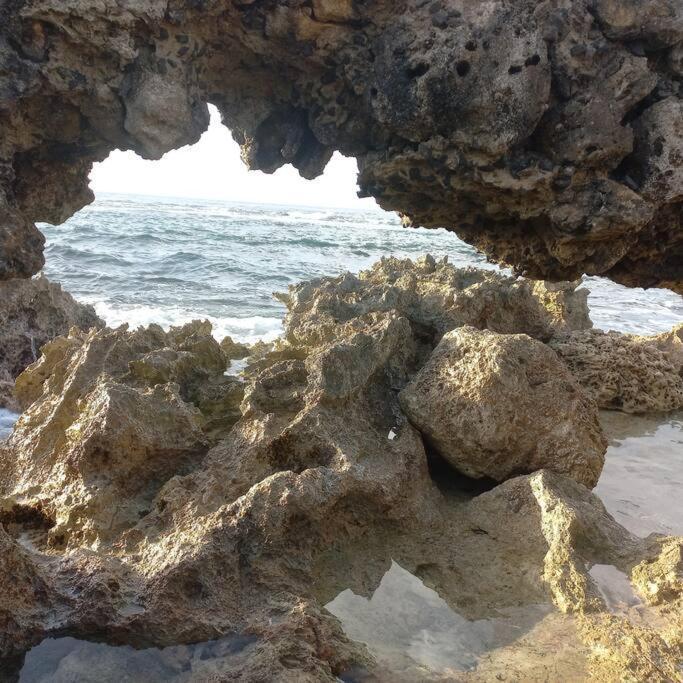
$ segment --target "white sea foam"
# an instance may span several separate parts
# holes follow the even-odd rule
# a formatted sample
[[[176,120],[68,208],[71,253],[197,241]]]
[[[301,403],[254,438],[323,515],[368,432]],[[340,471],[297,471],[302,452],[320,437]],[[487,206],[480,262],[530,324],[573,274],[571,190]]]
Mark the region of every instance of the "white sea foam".
[[[9,436],[17,419],[18,419],[19,415],[6,409],[0,408],[0,440],[3,440]]]
[[[104,301],[91,301],[97,313],[111,329],[127,323],[131,328],[135,328],[155,323],[167,330],[172,326],[182,325],[193,320],[209,320],[213,327],[213,336],[219,340],[230,335],[234,340],[247,343],[253,343],[257,341],[271,341],[282,335],[283,330],[282,319],[274,317],[255,316],[245,317],[219,317],[186,310],[181,308],[155,307],[141,304],[127,307],[119,307]]]
[[[446,255],[455,266],[495,267],[446,230],[404,229],[395,214],[371,211],[244,204],[226,202],[144,197],[104,196],[59,227],[42,226],[47,238],[45,274],[80,300],[92,303],[110,326],[128,323],[134,327],[155,322],[167,327],[206,317],[214,324],[216,338],[228,334],[241,341],[270,340],[282,333],[283,308],[274,302],[270,293],[302,280],[367,268],[382,256],[417,257],[429,252],[437,258]],[[589,303],[596,327],[645,334],[664,331],[683,320],[683,298],[669,291],[629,289],[600,278],[586,278],[585,285],[591,292]]]

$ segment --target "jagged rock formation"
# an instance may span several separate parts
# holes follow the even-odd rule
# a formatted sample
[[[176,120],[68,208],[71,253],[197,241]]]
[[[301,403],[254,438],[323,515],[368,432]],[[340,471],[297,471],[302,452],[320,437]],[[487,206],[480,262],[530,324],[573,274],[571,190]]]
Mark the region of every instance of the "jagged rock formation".
[[[281,297],[289,306],[285,339],[253,349],[241,381],[223,374],[228,360],[203,322],[165,332],[160,329],[73,332],[46,345],[43,357],[18,378],[19,395],[27,408],[10,440],[0,447],[0,589],[10,602],[0,606],[0,624],[8,624],[9,638],[0,638],[0,661],[11,681],[26,649],[51,633],[146,648],[210,641],[212,674],[244,681],[444,680],[437,671],[397,672],[372,649],[351,640],[326,606],[345,588],[371,596],[394,560],[437,591],[451,608],[468,620],[489,619],[505,610],[541,609],[534,632],[554,636],[564,647],[543,649],[519,634],[493,648],[471,671],[455,670],[448,680],[487,681],[503,671],[524,680],[544,680],[550,668],[560,681],[579,671],[663,682],[672,678],[681,644],[680,538],[637,538],[618,525],[588,488],[565,474],[545,470],[512,478],[477,497],[462,476],[425,449],[422,435],[403,414],[399,397],[454,326],[495,327],[494,337],[532,333],[544,338],[588,318],[576,304],[586,299],[569,285],[556,289],[547,312],[548,291],[491,273],[456,269],[428,258],[416,263],[386,259],[368,272],[302,284]],[[632,578],[646,603],[636,614],[613,614],[592,569],[606,564]],[[86,680],[90,674],[77,659],[69,663],[75,676]],[[507,311],[497,314],[494,303],[507,300]],[[243,393],[238,415],[233,412],[238,391]],[[510,336],[536,348],[540,341]]]
[[[446,334],[423,367],[400,394],[400,404],[409,419],[437,451],[458,470],[471,477],[503,481],[512,475],[544,469],[565,473],[591,488],[596,484],[602,470],[607,443],[599,424],[597,406],[584,392],[552,350],[545,345],[524,335],[504,335],[462,326]]]
[[[0,9],[0,278],[26,277],[41,268],[43,239],[34,221],[60,222],[92,199],[86,180],[92,162],[103,159],[114,148],[133,149],[148,159],[198,139],[208,122],[207,101],[216,105],[239,143],[247,166],[269,172],[291,162],[308,179],[321,173],[334,149],[358,158],[362,193],[376,197],[383,208],[403,212],[410,223],[450,228],[493,258],[535,278],[572,279],[583,273],[602,274],[629,285],[664,286],[683,292],[681,143],[683,10],[678,0],[525,0],[511,4],[497,1],[425,0],[165,0],[158,2],[3,0]]]
[[[643,337],[596,330],[582,330],[559,336],[550,341],[550,345],[568,366],[572,373],[601,408],[621,410],[628,413],[663,412],[683,408],[683,367],[680,336],[683,326],[679,326],[670,333],[653,337]]]
[[[93,327],[101,327],[105,324],[96,315],[92,307],[78,303],[57,284],[48,282],[45,277],[28,280],[14,279],[0,284],[0,407],[15,409],[19,407],[13,391],[15,378],[30,364],[36,361],[44,344],[58,336],[67,334],[71,327],[87,330]]]
[[[57,547],[101,544],[137,522],[146,513],[162,484],[175,474],[191,470],[209,449],[209,435],[218,421],[226,429],[238,420],[243,388],[236,379],[223,376],[227,362],[207,323],[195,323],[165,333],[158,326],[129,333],[125,327],[116,331],[96,330],[86,333],[73,329],[68,337],[60,337],[44,346],[41,358],[17,380],[16,393],[25,410],[6,447],[13,458],[2,460],[3,491],[24,508],[38,509],[50,523],[48,543]]]
[[[429,254],[415,262],[385,258],[357,276],[347,273],[337,278],[324,278],[296,285],[285,295],[277,295],[288,307],[285,323],[287,340],[294,344],[316,344],[334,336],[340,323],[370,312],[395,310],[408,319],[420,337],[433,348],[444,333],[460,326],[467,325],[504,334],[524,334],[545,341],[563,332],[592,328],[587,306],[588,291],[577,289],[579,282],[550,284],[524,280],[474,268],[457,269],[449,265],[447,259],[436,261]]]

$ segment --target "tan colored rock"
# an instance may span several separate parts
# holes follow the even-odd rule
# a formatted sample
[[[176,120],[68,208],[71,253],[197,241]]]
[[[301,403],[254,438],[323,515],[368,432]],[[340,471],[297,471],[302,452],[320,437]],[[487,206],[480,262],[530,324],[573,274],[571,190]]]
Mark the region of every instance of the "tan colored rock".
[[[683,323],[673,327],[671,331],[652,336],[638,338],[645,343],[651,343],[663,353],[667,360],[682,377],[683,375]]]
[[[587,290],[576,290],[577,283],[545,284],[504,276],[494,272],[471,268],[455,268],[444,259],[438,262],[428,255],[415,261],[384,257],[370,269],[356,276],[348,273],[335,278],[323,278],[291,287],[288,293],[276,295],[289,307],[286,318],[286,339],[295,344],[317,344],[335,335],[338,324],[372,311],[398,311],[408,319],[425,342],[433,345],[446,332],[464,324],[508,334],[523,333],[545,340],[562,330],[591,328],[587,305]]]
[[[42,358],[19,377],[20,394],[28,407],[9,443],[0,448],[0,519],[9,537],[0,536],[0,590],[9,584],[10,639],[0,641],[8,654],[18,655],[58,630],[98,641],[75,645],[70,672],[105,676],[123,660],[111,645],[156,646],[154,657],[182,668],[192,656],[193,675],[249,681],[423,680],[488,681],[502,675],[515,680],[621,680],[675,670],[681,632],[675,578],[677,539],[638,538],[614,522],[596,496],[575,480],[581,461],[568,461],[568,475],[545,470],[511,478],[484,493],[450,469],[441,468],[401,408],[400,393],[418,377],[439,339],[438,327],[459,320],[453,311],[485,311],[481,325],[531,325],[547,331],[567,318],[525,283],[483,278],[476,272],[445,268],[442,284],[416,274],[417,284],[387,285],[386,272],[357,289],[351,276],[304,285],[285,340],[253,347],[242,383],[223,375],[227,360],[205,322],[165,331],[158,327],[71,333],[46,345]],[[590,429],[594,409],[547,345],[527,337],[459,327],[445,334],[497,340],[477,352],[502,358],[497,376],[471,360],[474,375],[506,389],[496,420],[512,403],[536,412],[536,436],[557,438],[549,414],[572,426],[566,443],[593,448],[602,438]],[[657,582],[659,599],[616,616],[592,569],[597,565],[612,566],[638,589],[648,581]],[[392,611],[374,617],[361,643],[351,640],[358,631],[334,608],[351,589],[360,602]],[[418,587],[444,618],[431,618],[414,639],[387,644],[382,638],[418,625]],[[386,594],[394,560],[411,579],[411,590]],[[398,262],[397,281],[422,267]],[[430,631],[445,622],[456,627],[434,640]],[[486,306],[507,297],[508,311],[497,313]],[[486,286],[452,288],[459,278]],[[450,306],[449,292],[462,299],[460,308]],[[447,655],[462,649],[451,668]],[[334,324],[331,312],[346,312]],[[19,658],[8,671],[18,675]]]
[[[64,335],[74,326],[84,330],[102,327],[103,323],[96,315],[92,307],[79,304],[57,284],[51,283],[43,277],[30,280],[9,280],[0,284],[0,407],[17,408],[17,403],[12,394],[12,388],[15,378],[29,365],[38,359],[42,345],[58,336]]]
[[[48,577],[44,576],[17,542],[11,538],[0,523],[0,592],[2,596],[0,603],[0,664],[3,669],[14,659],[20,661],[24,651],[32,645],[44,629],[44,625],[50,609],[53,597]]]
[[[654,104],[646,110],[635,126],[638,134],[634,154],[644,166],[637,179],[642,185],[642,191],[645,196],[664,197],[671,202],[683,200],[683,173],[681,161],[683,157],[683,101],[672,96]],[[681,32],[683,36],[683,8],[680,12]]]
[[[525,335],[504,335],[463,326],[445,335],[425,365],[400,394],[401,406],[411,422],[444,459],[459,471],[471,477],[486,477],[502,481],[516,474],[546,468],[569,475],[589,487],[595,486],[602,470],[607,443],[599,425],[597,407],[583,391],[551,349]]]
[[[602,408],[632,413],[672,411],[683,407],[683,383],[680,332],[677,327],[673,332],[653,337],[643,337],[596,330],[574,332],[552,339],[550,344],[585,390]]]
[[[683,538],[666,538],[661,540],[658,554],[644,561],[633,568],[631,576],[633,582],[644,599],[650,604],[657,605],[676,600],[683,600]]]
[[[83,332],[76,330],[44,346],[44,355],[19,377],[17,395],[27,408],[0,457],[3,463],[0,487],[4,500],[39,509],[52,520],[50,542],[57,547],[75,543],[98,544],[138,522],[140,515],[146,513],[158,489],[173,475],[195,467],[209,446],[206,433],[229,429],[239,417],[238,407],[244,392],[237,381],[223,376],[226,360],[211,333],[210,324],[197,322],[166,332],[155,326],[129,333],[126,329]]]
[[[251,351],[249,346],[235,341],[229,336],[226,336],[220,343],[221,349],[228,360],[239,360],[245,358],[250,355]]]
[[[642,3],[637,0],[597,0],[594,5],[597,18],[610,38],[633,40],[642,39],[663,46],[673,45],[683,38],[683,8],[674,0],[668,0],[658,3]]]
[[[131,136],[134,141],[136,151],[146,159],[160,159],[167,150],[190,144],[196,143],[208,125],[209,115],[206,105],[193,101],[188,91],[187,84],[183,76],[177,81],[170,79],[152,71],[143,71],[137,73],[125,97],[126,114],[124,124],[125,129]]]
[[[668,683],[680,677],[680,650],[666,641],[662,634],[653,629],[634,624],[628,620],[610,615],[600,615],[584,620],[581,626],[582,638],[591,645],[590,668],[592,680],[608,683],[614,681],[652,681],[658,683]]]
[[[343,22],[347,22],[359,17],[354,8],[354,0],[313,0],[313,8],[314,16],[318,21]]]

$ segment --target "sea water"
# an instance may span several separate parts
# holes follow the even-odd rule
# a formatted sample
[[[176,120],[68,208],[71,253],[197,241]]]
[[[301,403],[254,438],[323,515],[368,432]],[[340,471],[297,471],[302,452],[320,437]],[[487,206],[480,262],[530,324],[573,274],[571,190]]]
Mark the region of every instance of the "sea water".
[[[405,229],[395,214],[374,210],[330,209],[124,195],[103,195],[60,227],[40,226],[47,238],[45,275],[61,284],[79,300],[93,304],[99,314],[111,327],[126,322],[136,327],[154,322],[167,326],[201,318],[209,318],[219,339],[228,334],[240,340],[272,339],[281,333],[284,306],[272,297],[273,291],[285,291],[288,285],[311,278],[366,268],[382,256],[417,257],[429,252],[436,257],[447,256],[454,265],[494,268],[484,257],[447,230]],[[667,291],[628,289],[599,278],[585,278],[584,284],[590,291],[591,314],[597,327],[627,332],[650,333],[666,330],[683,319],[683,298]]]

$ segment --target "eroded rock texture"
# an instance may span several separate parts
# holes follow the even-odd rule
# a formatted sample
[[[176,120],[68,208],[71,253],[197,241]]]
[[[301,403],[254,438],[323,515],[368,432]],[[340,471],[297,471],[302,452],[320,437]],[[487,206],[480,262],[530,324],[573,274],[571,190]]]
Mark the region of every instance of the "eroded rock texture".
[[[596,484],[602,470],[607,443],[599,424],[597,405],[587,396],[555,353],[545,345],[524,335],[500,334],[462,327],[445,335],[426,363],[400,395],[401,406],[410,420],[441,455],[457,469],[471,477],[503,481],[512,475],[546,468],[567,474],[591,488]]]
[[[238,381],[223,375],[227,362],[207,323],[195,323],[166,333],[156,327],[130,332],[126,330],[93,330],[87,334],[76,330],[45,345],[41,358],[17,380],[16,395],[26,410],[7,443],[7,457],[1,458],[3,489],[24,508],[37,509],[50,521],[49,543],[59,547],[75,544],[96,545],[112,538],[146,514],[157,491],[173,474],[188,471],[206,453],[217,407],[223,426],[229,427],[237,420],[243,391]]]
[[[0,284],[0,407],[18,409],[18,403],[14,393],[14,380],[26,367],[38,359],[43,345],[58,336],[67,334],[72,327],[85,330],[95,327],[101,327],[105,324],[97,317],[93,308],[77,302],[57,284],[48,282],[45,277],[28,280],[14,279]]]
[[[680,334],[683,327],[679,326],[669,333],[650,337],[646,337],[594,330],[577,331],[554,338],[549,344],[568,366],[573,374],[601,408],[619,410],[630,413],[663,412],[683,408],[683,363]]]
[[[2,0],[0,16],[0,277],[26,277],[42,266],[42,239],[34,221],[59,223],[93,198],[86,184],[90,166],[114,148],[133,149],[148,159],[198,139],[208,122],[207,102],[215,104],[240,145],[247,166],[267,172],[292,163],[306,179],[321,173],[335,149],[358,158],[362,193],[376,197],[383,208],[402,212],[411,224],[448,227],[495,259],[535,278],[572,279],[583,273],[602,274],[629,285],[664,286],[683,292],[681,143],[683,10],[678,0],[525,0],[521,1],[407,0],[161,0],[157,2]]]
[[[0,605],[0,620],[10,637],[0,638],[0,665],[11,679],[27,648],[49,635],[69,635],[112,644],[164,648],[203,641],[214,680],[331,682],[341,680],[443,681],[443,674],[427,668],[396,670],[394,658],[350,638],[332,603],[346,588],[368,597],[379,591],[393,560],[433,589],[460,618],[475,622],[504,614],[537,614],[522,634],[515,616],[515,636],[495,645],[472,666],[448,672],[447,681],[488,681],[503,673],[519,680],[573,680],[579,671],[609,680],[672,680],[681,648],[680,538],[637,538],[618,525],[586,486],[582,468],[514,475],[518,463],[498,476],[505,481],[484,493],[435,454],[402,410],[400,396],[454,334],[492,336],[512,354],[520,343],[557,372],[537,385],[532,366],[526,381],[518,367],[462,367],[470,382],[524,382],[528,392],[556,389],[553,400],[584,401],[589,423],[591,402],[543,340],[588,324],[584,296],[568,284],[548,290],[493,273],[463,270],[426,258],[416,263],[387,259],[365,273],[303,283],[281,296],[289,308],[284,340],[252,347],[242,379],[223,374],[233,345],[214,342],[207,323],[195,323],[166,333],[157,327],[75,332],[47,344],[41,359],[19,376],[18,392],[26,410],[0,455],[0,589],[9,600]],[[647,604],[634,613],[614,614],[591,570],[605,564],[622,573]],[[82,645],[83,658],[70,660],[74,677],[86,681],[106,658],[89,665],[88,650]],[[165,650],[160,656],[186,663],[192,649]],[[193,669],[184,680],[205,680],[208,669]],[[558,463],[533,461],[528,469]],[[427,398],[437,413],[440,397]]]

